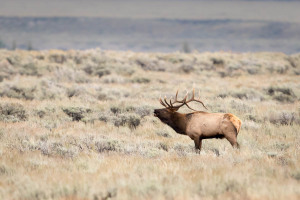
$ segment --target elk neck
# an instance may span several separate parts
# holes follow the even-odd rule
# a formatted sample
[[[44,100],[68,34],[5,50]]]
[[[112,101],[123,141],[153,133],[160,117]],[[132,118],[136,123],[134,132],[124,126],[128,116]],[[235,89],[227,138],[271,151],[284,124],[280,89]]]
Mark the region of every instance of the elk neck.
[[[171,119],[168,123],[168,125],[174,129],[177,133],[186,135],[186,129],[188,120],[186,116],[186,114],[182,114],[177,112],[174,112],[171,117]]]

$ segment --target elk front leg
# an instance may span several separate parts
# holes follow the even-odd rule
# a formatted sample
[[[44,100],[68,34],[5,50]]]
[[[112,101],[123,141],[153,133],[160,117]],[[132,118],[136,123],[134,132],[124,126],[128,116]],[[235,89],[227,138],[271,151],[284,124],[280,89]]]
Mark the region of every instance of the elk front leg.
[[[195,145],[195,149],[196,153],[199,153],[200,154],[202,143],[202,139],[200,137],[196,137],[194,140]]]

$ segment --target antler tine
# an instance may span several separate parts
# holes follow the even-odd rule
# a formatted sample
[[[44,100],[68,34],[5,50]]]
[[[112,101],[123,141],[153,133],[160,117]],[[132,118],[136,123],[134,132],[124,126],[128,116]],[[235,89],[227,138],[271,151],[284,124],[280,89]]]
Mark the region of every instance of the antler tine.
[[[177,89],[176,96],[175,97],[175,101],[177,101],[177,100],[179,89]]]
[[[194,100],[202,104],[203,108],[204,107],[207,111],[208,109],[204,104],[203,102],[199,100]]]
[[[196,99],[194,98],[195,96],[195,89],[193,87],[193,91],[192,96],[188,101],[185,102],[188,103],[192,101]],[[188,93],[187,92],[187,94],[188,94]]]
[[[170,101],[171,105],[174,103],[177,103],[178,102],[177,97],[178,97],[178,93],[179,89],[178,89],[175,96],[174,102],[172,104]]]
[[[167,108],[167,107],[164,103],[160,97],[159,99],[160,103],[165,107]]]
[[[192,99],[194,99],[195,95],[195,88],[193,88],[193,94]]]
[[[174,103],[181,103],[185,102],[185,101],[187,97],[187,94],[184,99],[180,101],[176,98],[178,98],[178,91],[180,90],[177,90],[175,97],[174,102],[171,103],[171,100],[170,102],[172,106]]]
[[[169,105],[167,101],[166,96],[164,97],[164,101],[168,107],[171,107],[171,105]]]
[[[187,92],[184,98],[182,99],[184,100],[178,101],[176,102],[180,103],[185,103],[188,96],[188,92]]]
[[[199,98],[198,103],[199,101],[203,106],[204,108],[208,110],[207,108],[202,101],[200,101],[200,89],[199,92]]]
[[[188,108],[194,111],[198,111],[192,108],[186,103],[184,103]]]
[[[178,100],[178,94],[179,90],[177,90],[175,97],[174,102],[172,102],[171,98],[168,103],[168,101],[166,96],[165,96],[163,101],[162,98],[159,98],[160,103],[165,107],[168,108],[173,108],[177,109],[185,105],[190,109],[194,111],[198,111],[192,108],[188,105],[189,102],[194,101],[201,103],[204,108],[208,110],[206,106],[204,104],[200,99],[200,90],[199,93],[199,99],[195,99],[195,90],[193,87],[192,97],[188,100],[187,101],[188,95],[188,90],[185,96],[182,100]],[[174,106],[173,104],[176,103],[181,103],[180,105]]]
[[[195,99],[195,90],[193,87],[193,94],[191,99],[185,102],[187,106],[188,107],[191,109],[187,104],[188,103],[192,101],[195,101],[201,103],[204,108],[208,110],[206,106],[204,104],[200,99],[200,90],[199,93],[199,100],[197,99]],[[192,110],[194,110],[193,108]]]

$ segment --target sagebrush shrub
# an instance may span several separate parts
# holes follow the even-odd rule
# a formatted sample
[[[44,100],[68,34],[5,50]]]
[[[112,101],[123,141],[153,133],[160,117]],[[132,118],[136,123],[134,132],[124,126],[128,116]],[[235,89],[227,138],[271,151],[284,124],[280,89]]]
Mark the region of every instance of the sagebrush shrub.
[[[145,84],[150,82],[151,80],[147,78],[143,77],[136,77],[132,79],[132,82],[135,83]]]
[[[140,122],[140,117],[136,114],[132,113],[128,113],[128,114],[123,113],[119,115],[114,117],[114,122],[113,122],[115,126],[120,127],[118,126],[123,126],[128,125],[128,127],[133,128],[137,128],[135,127],[139,126]]]
[[[96,150],[100,153],[102,152],[117,151],[119,150],[120,146],[119,142],[116,140],[99,140],[101,141],[96,141],[95,144]]]
[[[279,101],[280,102],[286,102],[290,103],[294,102],[297,98],[294,92],[291,88],[283,87],[276,87],[272,86],[266,89],[266,93],[270,96],[275,100]]]
[[[84,118],[86,113],[90,113],[91,111],[92,110],[88,108],[76,107],[65,107],[67,108],[62,108],[63,112],[64,112],[69,116],[71,117],[73,121],[80,121]]]
[[[0,92],[0,96],[5,96],[11,98],[23,99],[28,100],[33,100],[34,98],[34,94],[36,90],[36,88],[34,87],[30,88],[26,88],[13,85],[5,85],[2,90],[2,92]]]
[[[15,103],[7,103],[5,104],[1,104],[0,107],[0,121],[11,122],[26,121],[28,118],[28,116],[24,108],[21,104]]]
[[[152,113],[153,110],[154,109],[149,106],[141,106],[139,107],[135,107],[134,109],[135,113],[139,115],[139,116],[143,118],[143,117],[148,116]]]
[[[267,115],[267,120],[273,124],[287,125],[291,125],[295,123],[299,123],[299,119],[298,119],[296,114],[295,112],[285,111],[279,111],[275,112],[276,111],[269,113],[268,117]]]

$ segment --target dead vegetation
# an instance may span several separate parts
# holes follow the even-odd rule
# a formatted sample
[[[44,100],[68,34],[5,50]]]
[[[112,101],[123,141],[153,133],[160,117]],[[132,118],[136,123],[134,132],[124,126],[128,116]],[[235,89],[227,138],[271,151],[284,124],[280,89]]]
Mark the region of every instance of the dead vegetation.
[[[0,199],[180,199],[298,199],[300,195],[299,187],[300,143],[299,133],[300,119],[299,54],[289,55],[278,53],[256,53],[238,54],[224,52],[214,53],[173,53],[169,54],[102,51],[97,49],[84,51],[0,51]],[[203,145],[201,155],[195,154],[193,141],[176,133],[153,116],[153,110],[161,107],[158,102],[160,95],[165,93],[169,99],[178,89],[185,90],[193,87],[201,91],[201,98],[210,112],[228,112],[237,115],[243,122],[238,141],[241,147],[239,151],[232,149],[230,144],[219,140],[205,141]],[[197,104],[191,104],[192,108],[202,110]]]

